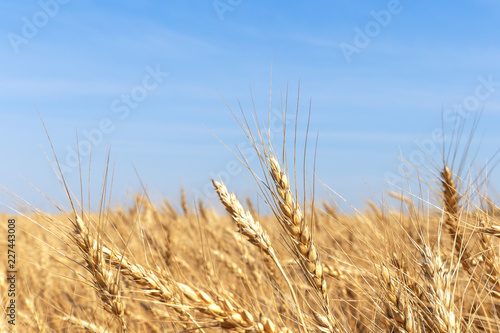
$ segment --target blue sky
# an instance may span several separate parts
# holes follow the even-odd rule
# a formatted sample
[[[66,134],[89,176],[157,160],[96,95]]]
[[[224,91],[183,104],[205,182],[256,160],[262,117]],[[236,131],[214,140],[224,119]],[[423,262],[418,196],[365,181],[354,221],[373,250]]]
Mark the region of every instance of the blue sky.
[[[392,1],[352,1],[278,2],[238,0],[174,2],[152,1],[45,1],[2,2],[0,14],[0,83],[0,143],[2,155],[0,183],[42,209],[50,210],[51,206],[23,177],[33,183],[57,202],[65,203],[64,195],[43,151],[51,151],[36,110],[41,112],[59,158],[70,170],[64,174],[75,192],[79,192],[78,168],[71,167],[71,152],[77,150],[76,131],[83,149],[82,164],[88,166],[88,156],[85,152],[88,133],[93,133],[92,196],[97,203],[106,150],[109,144],[114,168],[113,203],[122,203],[128,195],[141,189],[134,167],[153,198],[165,195],[175,201],[184,186],[191,198],[197,193],[205,193],[209,178],[231,170],[235,159],[214,134],[232,149],[239,144],[245,146],[245,137],[232,117],[219,93],[232,108],[238,108],[238,99],[248,116],[252,113],[251,88],[258,114],[265,120],[269,106],[269,84],[272,65],[273,86],[272,107],[274,114],[280,111],[279,91],[289,85],[289,110],[294,113],[300,79],[299,145],[303,145],[310,99],[312,103],[308,164],[311,173],[315,138],[318,133],[316,172],[320,180],[358,207],[367,199],[383,192],[398,173],[399,157],[418,159],[419,142],[428,142],[442,125],[451,133],[454,117],[464,118],[482,110],[476,143],[482,138],[481,151],[475,163],[481,165],[498,150],[500,115],[500,23],[498,16],[500,5],[496,1],[454,2]],[[227,186],[241,195],[255,197],[244,176],[231,172]],[[317,197],[326,197],[324,190],[318,185]],[[498,184],[499,177],[493,172],[491,182]]]

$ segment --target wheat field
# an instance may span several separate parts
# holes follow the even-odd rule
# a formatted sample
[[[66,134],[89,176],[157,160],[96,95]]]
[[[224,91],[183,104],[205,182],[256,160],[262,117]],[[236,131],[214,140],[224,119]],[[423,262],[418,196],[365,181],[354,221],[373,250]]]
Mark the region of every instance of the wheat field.
[[[413,190],[398,188],[387,194],[392,200],[369,201],[364,208],[345,213],[332,198],[318,202],[312,192],[305,196],[297,188],[297,175],[292,156],[285,142],[278,148],[265,136],[265,128],[251,131],[244,118],[237,118],[259,158],[260,169],[241,161],[249,170],[258,201],[238,196],[219,179],[212,179],[213,190],[221,201],[216,205],[202,200],[193,205],[188,189],[182,191],[178,202],[165,198],[161,204],[153,204],[145,192],[134,195],[134,204],[128,207],[109,207],[106,189],[102,192],[99,212],[86,209],[78,189],[68,189],[61,174],[62,184],[72,208],[57,214],[44,213],[6,190],[4,194],[19,213],[0,216],[1,221],[16,219],[16,325],[9,324],[10,280],[0,279],[0,292],[5,313],[1,322],[1,332],[267,332],[499,332],[500,268],[499,263],[500,211],[488,195],[487,177],[457,164],[453,154],[446,154],[426,170],[427,179],[412,176]],[[8,235],[7,223],[0,223],[0,235]],[[6,260],[1,260],[0,267],[9,276]],[[2,247],[7,250],[7,237],[2,237]],[[429,191],[420,190],[417,184],[425,184]],[[450,146],[446,150],[453,152],[458,147]]]

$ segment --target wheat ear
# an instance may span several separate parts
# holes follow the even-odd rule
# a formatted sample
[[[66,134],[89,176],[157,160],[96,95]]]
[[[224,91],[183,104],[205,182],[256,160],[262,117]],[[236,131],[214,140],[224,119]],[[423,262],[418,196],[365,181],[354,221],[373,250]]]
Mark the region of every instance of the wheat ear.
[[[300,207],[294,199],[286,173],[282,171],[279,162],[272,154],[268,159],[271,177],[272,177],[278,197],[279,207],[282,213],[278,218],[280,222],[283,226],[293,244],[293,249],[300,265],[307,278],[308,283],[319,293],[321,297],[323,310],[327,315],[331,327],[327,327],[330,331],[339,330],[340,325],[330,312],[329,305],[329,300],[326,281],[323,272],[323,266],[312,238]]]
[[[198,311],[215,319],[220,323],[221,328],[231,331],[242,332],[275,333],[291,333],[292,331],[288,328],[277,329],[273,322],[269,319],[261,315],[258,321],[249,311],[240,307],[237,309],[227,299],[219,297],[218,302],[216,302],[206,293],[200,290],[197,290],[192,287],[183,284],[177,283],[177,287],[187,299],[191,302],[190,306]]]
[[[181,303],[172,290],[170,283],[165,279],[157,274],[153,271],[145,268],[141,265],[136,263],[132,263],[128,258],[117,251],[108,247],[103,246],[102,250],[106,261],[108,261],[111,265],[117,269],[119,269],[122,275],[128,277],[141,288],[145,294],[163,303],[180,305]],[[204,332],[192,315],[183,308],[178,306],[174,307],[174,310],[178,313],[181,318],[187,318],[193,322],[201,332]]]
[[[453,175],[448,166],[444,166],[441,176],[443,203],[445,215],[445,223],[447,226],[454,245],[460,260],[465,270],[470,274],[472,274],[471,266],[469,261],[472,257],[467,249],[466,244],[464,241],[463,236],[458,229],[458,220],[460,209],[460,197],[455,183],[453,179]]]
[[[446,268],[439,255],[434,255],[428,246],[424,246],[422,254],[424,261],[422,267],[428,283],[428,293],[430,296],[430,300],[433,307],[432,318],[428,321],[430,325],[436,327],[438,332],[456,333],[460,333],[460,324],[453,311],[453,296],[451,292],[451,278],[450,273]]]
[[[104,309],[118,318],[121,324],[123,332],[128,330],[124,316],[124,306],[121,301],[118,275],[114,275],[105,262],[102,243],[95,240],[89,231],[82,219],[77,215],[74,225],[75,229],[71,235],[71,237],[78,248],[82,257],[85,261],[87,265],[87,270],[91,273],[92,277],[93,286],[96,292],[102,301]]]
[[[235,222],[239,229],[238,231],[247,237],[248,241],[258,247],[270,257],[286,280],[297,308],[299,318],[303,327],[306,328],[305,322],[296,296],[292,285],[282,267],[271,244],[270,238],[257,221],[254,220],[250,212],[246,212],[234,194],[235,193],[229,193],[224,183],[211,180],[222,203]]]
[[[414,310],[409,300],[408,289],[404,282],[399,280],[395,277],[384,263],[382,263],[381,268],[379,282],[384,293],[381,296],[382,301],[385,303],[390,321],[401,332],[406,332],[410,333],[417,332],[417,325],[415,321]]]
[[[189,207],[187,203],[186,193],[183,187],[181,190],[181,196],[180,203],[181,201],[181,206],[184,216],[188,216],[190,212],[189,209]]]
[[[486,267],[487,271],[486,272],[488,281],[492,287],[492,295],[496,297],[496,298],[500,298],[500,288],[499,284],[500,278],[500,269],[498,263],[498,259],[495,251],[491,243],[490,236],[487,232],[480,232],[479,238],[481,247],[483,251],[484,263]],[[486,229],[485,217],[480,220],[482,230]]]

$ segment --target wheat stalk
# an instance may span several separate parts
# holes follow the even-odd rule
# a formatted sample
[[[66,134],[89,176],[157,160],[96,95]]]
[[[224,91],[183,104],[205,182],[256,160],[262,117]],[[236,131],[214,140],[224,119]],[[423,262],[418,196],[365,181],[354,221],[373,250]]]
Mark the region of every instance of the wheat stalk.
[[[247,310],[241,307],[235,308],[228,299],[219,297],[219,301],[215,302],[207,293],[189,286],[177,282],[177,287],[191,303],[190,306],[200,312],[210,316],[217,320],[222,328],[226,330],[235,331],[275,333],[285,332],[289,333],[293,331],[288,328],[277,329],[275,324],[268,318],[261,315],[259,321]]]
[[[446,165],[441,172],[441,178],[443,203],[445,215],[444,221],[447,226],[455,248],[459,257],[459,259],[466,271],[471,275],[473,274],[470,262],[471,258],[474,265],[476,263],[469,251],[461,233],[458,229],[458,221],[460,210],[460,201],[461,199],[456,187],[451,170]]]
[[[388,311],[388,316],[392,323],[400,330],[398,331],[412,333],[418,331],[414,310],[409,300],[409,296],[405,284],[397,279],[390,271],[387,266],[383,263],[380,269],[380,273],[379,282],[382,288],[383,292],[382,300],[385,304]]]
[[[250,212],[246,212],[234,194],[235,193],[229,193],[224,183],[211,180],[219,197],[224,206],[235,222],[239,229],[238,231],[247,237],[248,241],[259,248],[270,257],[285,279],[288,285],[297,308],[297,313],[303,327],[306,328],[305,322],[293,287],[282,267],[271,244],[270,238],[257,221],[254,220]]]
[[[488,232],[484,232],[484,230],[491,230],[486,225],[486,216],[480,220],[481,227],[481,231],[479,237],[479,242],[482,249],[483,250],[482,255],[484,259],[484,264],[487,270],[486,274],[487,279],[492,289],[492,293],[496,298],[500,298],[500,269],[498,263],[498,258],[492,246],[490,236]]]
[[[460,323],[453,310],[453,295],[451,292],[451,277],[450,273],[446,268],[439,255],[434,255],[428,246],[424,246],[422,253],[422,256],[424,260],[422,267],[426,278],[428,282],[428,293],[430,296],[434,311],[432,313],[432,318],[429,322],[430,325],[435,327],[439,332],[454,333],[460,333]]]
[[[114,274],[105,263],[102,244],[94,239],[80,216],[76,215],[76,223],[74,223],[75,229],[71,236],[78,248],[81,255],[87,264],[86,269],[91,273],[94,290],[96,291],[103,303],[104,309],[119,319],[123,331],[127,331],[127,327],[124,315],[125,309],[120,297],[119,276]]]
[[[295,255],[296,255],[309,284],[319,292],[323,310],[327,316],[329,324],[328,330],[337,332],[340,328],[338,321],[334,318],[329,308],[329,299],[326,281],[323,272],[323,266],[317,250],[312,238],[300,207],[294,199],[286,173],[282,171],[279,162],[274,156],[270,155],[268,160],[270,173],[275,185],[274,187],[278,195],[278,202],[282,215],[280,215],[279,220],[288,234],[289,238],[292,242]]]

